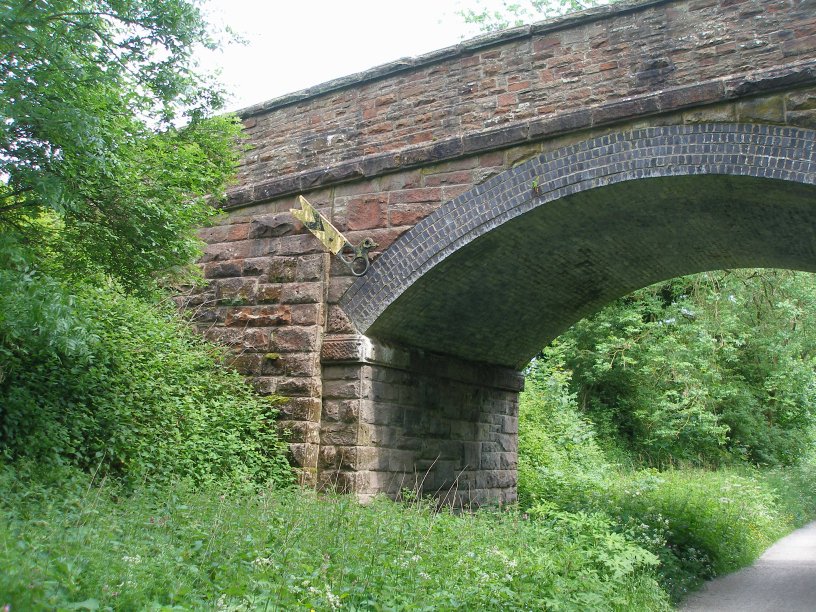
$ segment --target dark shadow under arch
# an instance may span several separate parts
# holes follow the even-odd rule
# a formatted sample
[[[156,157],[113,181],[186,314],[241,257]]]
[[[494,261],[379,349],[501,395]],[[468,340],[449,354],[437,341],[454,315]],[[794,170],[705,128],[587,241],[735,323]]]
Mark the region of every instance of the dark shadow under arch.
[[[340,302],[362,334],[473,360],[520,368],[545,344],[576,321],[630,291],[670,277],[719,268],[770,267],[816,271],[816,131],[764,125],[710,124],[656,127],[608,135],[544,154],[485,182],[438,209],[395,242],[345,294]]]

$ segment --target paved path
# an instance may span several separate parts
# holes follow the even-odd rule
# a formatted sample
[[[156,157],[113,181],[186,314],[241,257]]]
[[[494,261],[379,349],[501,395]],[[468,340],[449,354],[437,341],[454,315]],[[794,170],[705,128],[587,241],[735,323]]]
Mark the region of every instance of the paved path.
[[[712,580],[700,591],[691,596],[680,609],[685,612],[816,612],[816,522],[813,522],[775,543],[751,566],[735,573]]]

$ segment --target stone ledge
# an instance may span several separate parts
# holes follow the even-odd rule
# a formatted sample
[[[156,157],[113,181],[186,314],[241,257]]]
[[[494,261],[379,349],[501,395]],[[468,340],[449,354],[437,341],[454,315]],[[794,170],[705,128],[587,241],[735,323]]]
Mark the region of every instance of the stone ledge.
[[[289,175],[229,193],[224,209],[231,210],[275,198],[312,190],[316,188],[418,167],[431,163],[436,163],[587,129],[609,126],[628,120],[643,118],[699,106],[732,101],[740,98],[772,93],[786,89],[816,84],[816,61],[810,60],[779,68],[723,77],[680,87],[667,89],[505,126],[472,132],[435,142],[429,145],[406,148],[398,151],[356,158],[332,166]]]
[[[366,336],[348,334],[350,335],[329,335],[324,338],[321,353],[321,361],[325,367],[346,364],[361,364],[375,365],[407,371],[421,375],[425,374],[476,385],[518,392],[524,389],[524,376],[519,372],[511,368],[469,361],[456,357],[441,355],[380,342]]]

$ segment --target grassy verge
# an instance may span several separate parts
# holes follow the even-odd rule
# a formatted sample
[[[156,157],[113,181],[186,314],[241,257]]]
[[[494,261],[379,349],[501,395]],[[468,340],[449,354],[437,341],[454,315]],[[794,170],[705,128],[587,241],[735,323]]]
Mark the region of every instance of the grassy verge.
[[[6,468],[0,483],[3,516],[0,520],[0,605],[10,603],[12,610],[65,609],[375,610],[530,609],[573,610],[668,610],[667,601],[651,574],[656,558],[610,530],[609,520],[596,513],[551,513],[536,520],[514,511],[451,515],[418,503],[406,505],[383,500],[362,507],[349,496],[324,498],[298,491],[268,490],[259,493],[225,494],[217,489],[194,490],[178,484],[174,489],[143,489],[121,496],[114,486],[93,487],[80,477],[63,478],[61,483],[46,485],[21,480],[20,475]]]
[[[523,507],[560,512],[596,512],[607,516],[615,531],[661,559],[654,575],[673,601],[679,601],[708,578],[733,571],[749,564],[773,542],[816,516],[816,463],[811,459],[787,468],[760,469],[743,466],[712,470],[686,468],[661,471],[629,468],[608,462],[596,441],[591,424],[579,416],[570,398],[558,386],[558,381],[552,389],[534,388],[524,394],[520,422],[520,452],[519,491]]]
[[[680,600],[707,579],[734,571],[751,563],[772,543],[816,516],[816,504],[812,493],[816,490],[816,471],[811,464],[771,470],[740,468],[718,470],[682,469],[656,473],[652,471],[619,472],[612,477],[607,492],[599,495],[595,503],[604,505],[618,526],[618,530],[657,555],[662,560],[658,572],[661,584],[675,600]]]

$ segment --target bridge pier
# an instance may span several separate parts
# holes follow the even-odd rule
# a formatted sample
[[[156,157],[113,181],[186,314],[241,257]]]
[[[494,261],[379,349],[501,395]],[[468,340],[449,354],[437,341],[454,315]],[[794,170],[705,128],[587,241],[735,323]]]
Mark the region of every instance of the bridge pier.
[[[523,386],[523,375],[510,369],[379,343],[361,335],[333,335],[325,338],[321,351],[323,390],[317,484],[354,493],[364,501],[379,493],[395,497],[404,489],[438,497],[443,503],[456,505],[510,503],[516,500],[518,395]]]

